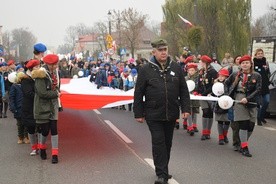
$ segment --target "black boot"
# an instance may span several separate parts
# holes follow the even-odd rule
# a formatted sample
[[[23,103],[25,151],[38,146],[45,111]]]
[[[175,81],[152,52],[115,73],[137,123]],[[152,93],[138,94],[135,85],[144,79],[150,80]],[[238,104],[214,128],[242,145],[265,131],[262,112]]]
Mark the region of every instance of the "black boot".
[[[190,136],[193,136],[194,134],[194,130],[190,130],[189,132]]]
[[[176,122],[175,127],[177,129],[179,129],[179,122]]]
[[[224,145],[225,144],[223,139],[220,139],[219,141],[219,145]]]
[[[42,160],[46,160],[47,158],[46,149],[40,149],[40,156]]]
[[[159,177],[158,178],[155,182],[154,184],[168,184],[168,181],[166,179]]]
[[[198,127],[194,127],[194,132],[198,132],[200,131],[196,128]]]
[[[56,155],[52,155],[52,164],[54,164],[58,163],[58,156]]]
[[[262,126],[262,123],[260,119],[257,119],[257,124],[258,126]]]
[[[201,140],[206,140],[206,136],[204,135],[202,135],[201,138]]]
[[[227,136],[224,136],[224,141],[225,143],[229,143],[229,140]]]
[[[247,157],[252,157],[252,156],[249,151],[248,148],[249,147],[245,147],[241,149],[242,156],[243,155]]]

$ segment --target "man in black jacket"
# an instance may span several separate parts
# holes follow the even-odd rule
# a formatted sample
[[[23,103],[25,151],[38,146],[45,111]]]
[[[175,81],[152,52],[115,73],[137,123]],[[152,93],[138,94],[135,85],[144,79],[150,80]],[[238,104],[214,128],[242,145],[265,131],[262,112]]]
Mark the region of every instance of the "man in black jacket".
[[[151,43],[153,50],[152,52],[153,56],[148,63],[142,66],[139,71],[134,94],[134,113],[136,121],[143,123],[146,119],[152,138],[152,148],[155,171],[158,178],[155,182],[155,184],[167,184],[168,180],[171,176],[168,170],[168,165],[170,157],[170,153],[172,144],[173,132],[176,120],[179,118],[179,105],[182,112],[182,118],[187,118],[190,113],[190,98],[188,90],[181,67],[177,63],[172,61],[168,55],[168,49],[167,42],[163,39],[158,39]],[[142,100],[145,96],[145,101]]]

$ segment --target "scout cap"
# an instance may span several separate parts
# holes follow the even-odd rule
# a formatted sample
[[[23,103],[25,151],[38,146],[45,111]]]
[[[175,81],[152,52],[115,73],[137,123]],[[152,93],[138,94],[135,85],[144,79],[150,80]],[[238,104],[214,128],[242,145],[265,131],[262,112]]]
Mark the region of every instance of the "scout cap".
[[[167,47],[168,45],[166,40],[160,38],[158,39],[157,39],[151,42],[151,46],[154,48],[160,49],[161,48]]]

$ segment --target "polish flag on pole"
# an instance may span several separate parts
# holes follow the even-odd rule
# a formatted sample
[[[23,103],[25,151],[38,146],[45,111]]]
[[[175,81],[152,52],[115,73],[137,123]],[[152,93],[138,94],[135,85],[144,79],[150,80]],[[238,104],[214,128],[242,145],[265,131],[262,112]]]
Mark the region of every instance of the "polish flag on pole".
[[[184,18],[180,15],[178,14],[179,17],[187,24],[191,27],[194,25],[191,23],[191,22]]]

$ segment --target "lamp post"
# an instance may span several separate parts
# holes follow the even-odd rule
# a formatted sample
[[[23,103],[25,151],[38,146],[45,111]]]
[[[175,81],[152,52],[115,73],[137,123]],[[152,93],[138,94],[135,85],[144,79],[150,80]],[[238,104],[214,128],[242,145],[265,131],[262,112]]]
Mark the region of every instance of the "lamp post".
[[[111,14],[112,16],[110,9],[108,12],[108,17],[109,25],[108,23],[109,27],[109,35],[111,35]]]

